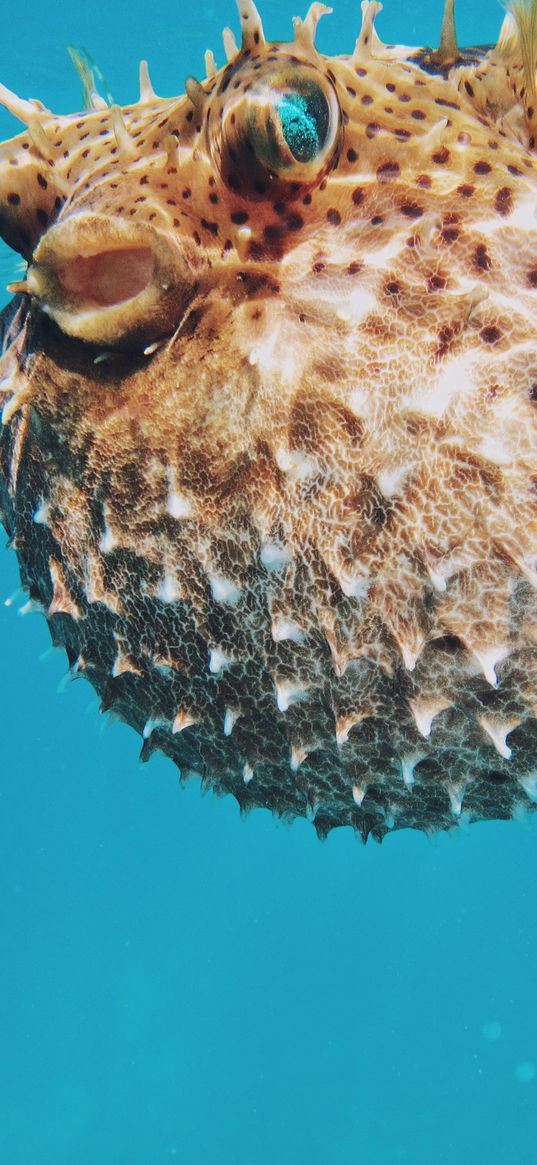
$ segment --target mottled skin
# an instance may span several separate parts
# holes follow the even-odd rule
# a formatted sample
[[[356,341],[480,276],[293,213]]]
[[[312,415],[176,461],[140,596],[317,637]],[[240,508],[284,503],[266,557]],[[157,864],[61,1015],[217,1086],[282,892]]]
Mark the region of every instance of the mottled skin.
[[[73,671],[90,679],[109,708],[144,734],[143,758],[159,748],[209,787],[233,793],[242,807],[264,806],[283,816],[310,815],[321,837],[336,824],[352,824],[363,838],[410,826],[433,832],[461,819],[506,818],[532,808],[537,798],[537,234],[532,82],[511,17],[493,54],[456,59],[380,45],[372,26],[377,5],[365,5],[362,32],[352,57],[319,56],[312,38],[322,6],[315,4],[290,44],[266,44],[254,6],[240,3],[244,46],[237,52],[226,33],[230,63],[179,99],[157,99],[144,81],[141,101],[120,111],[101,108],[62,118],[7,96],[30,130],[0,147],[0,226],[6,240],[31,262],[26,279],[5,318],[1,467],[3,518],[19,557],[23,583],[47,615],[54,642],[65,645]],[[320,88],[329,125],[316,156],[298,161],[263,131],[282,86],[299,78]]]

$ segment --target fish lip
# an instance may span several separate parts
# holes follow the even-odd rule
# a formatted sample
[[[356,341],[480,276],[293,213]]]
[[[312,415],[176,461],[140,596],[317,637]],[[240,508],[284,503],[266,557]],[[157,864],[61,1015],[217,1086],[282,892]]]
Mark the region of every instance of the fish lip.
[[[27,283],[42,311],[53,319],[65,334],[93,343],[119,344],[159,339],[173,331],[178,318],[196,291],[195,275],[177,243],[147,224],[133,224],[92,213],[77,213],[51,227],[40,240],[34,252],[27,274]],[[122,295],[114,255],[127,272],[127,284]],[[107,271],[118,294],[106,296]],[[101,288],[99,294],[92,294],[92,288]]]

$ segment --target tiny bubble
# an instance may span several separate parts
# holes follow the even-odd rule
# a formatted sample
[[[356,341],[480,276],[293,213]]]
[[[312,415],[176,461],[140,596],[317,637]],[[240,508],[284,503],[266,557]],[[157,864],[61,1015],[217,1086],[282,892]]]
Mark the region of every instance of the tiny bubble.
[[[502,1027],[500,1023],[496,1021],[487,1021],[482,1028],[482,1034],[485,1039],[489,1041],[496,1041],[501,1037],[502,1031]]]
[[[528,1061],[517,1063],[515,1071],[516,1079],[521,1083],[528,1083],[532,1082],[535,1076],[536,1072],[535,1064]]]

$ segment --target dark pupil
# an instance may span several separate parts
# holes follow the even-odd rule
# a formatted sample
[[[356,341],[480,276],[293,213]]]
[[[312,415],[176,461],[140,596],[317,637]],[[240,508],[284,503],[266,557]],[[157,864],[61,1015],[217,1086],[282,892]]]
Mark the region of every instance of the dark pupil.
[[[283,135],[295,159],[302,164],[312,160],[318,155],[325,143],[327,137],[329,116],[328,106],[322,91],[316,88],[306,92],[292,91],[282,96],[277,105]]]

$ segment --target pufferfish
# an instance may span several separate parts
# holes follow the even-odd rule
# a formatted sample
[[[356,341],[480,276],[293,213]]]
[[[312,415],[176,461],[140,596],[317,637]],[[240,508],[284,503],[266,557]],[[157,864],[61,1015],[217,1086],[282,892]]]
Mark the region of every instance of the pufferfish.
[[[243,811],[258,805],[287,820],[306,815],[322,838],[335,826],[350,825],[364,841],[407,826],[430,832],[477,820],[520,816],[537,803],[537,4],[516,0],[492,49],[458,50],[449,0],[438,51],[383,45],[375,29],[377,0],[362,3],[362,26],[352,53],[328,58],[315,47],[316,25],[328,8],[315,2],[288,43],[268,43],[253,0],[238,0],[243,43],[224,31],[225,66],[206,53],[206,80],[188,79],[182,97],[156,97],[143,62],[138,102],[108,106],[85,77],[91,108],[62,117],[1,87],[0,99],[27,129],[0,147],[0,231],[29,267],[3,317],[1,481],[2,519],[18,555],[23,585],[47,618],[54,644],[65,647],[72,673],[91,680],[107,709],[132,725],[143,738],[142,759],[159,749],[215,793],[232,793]]]

